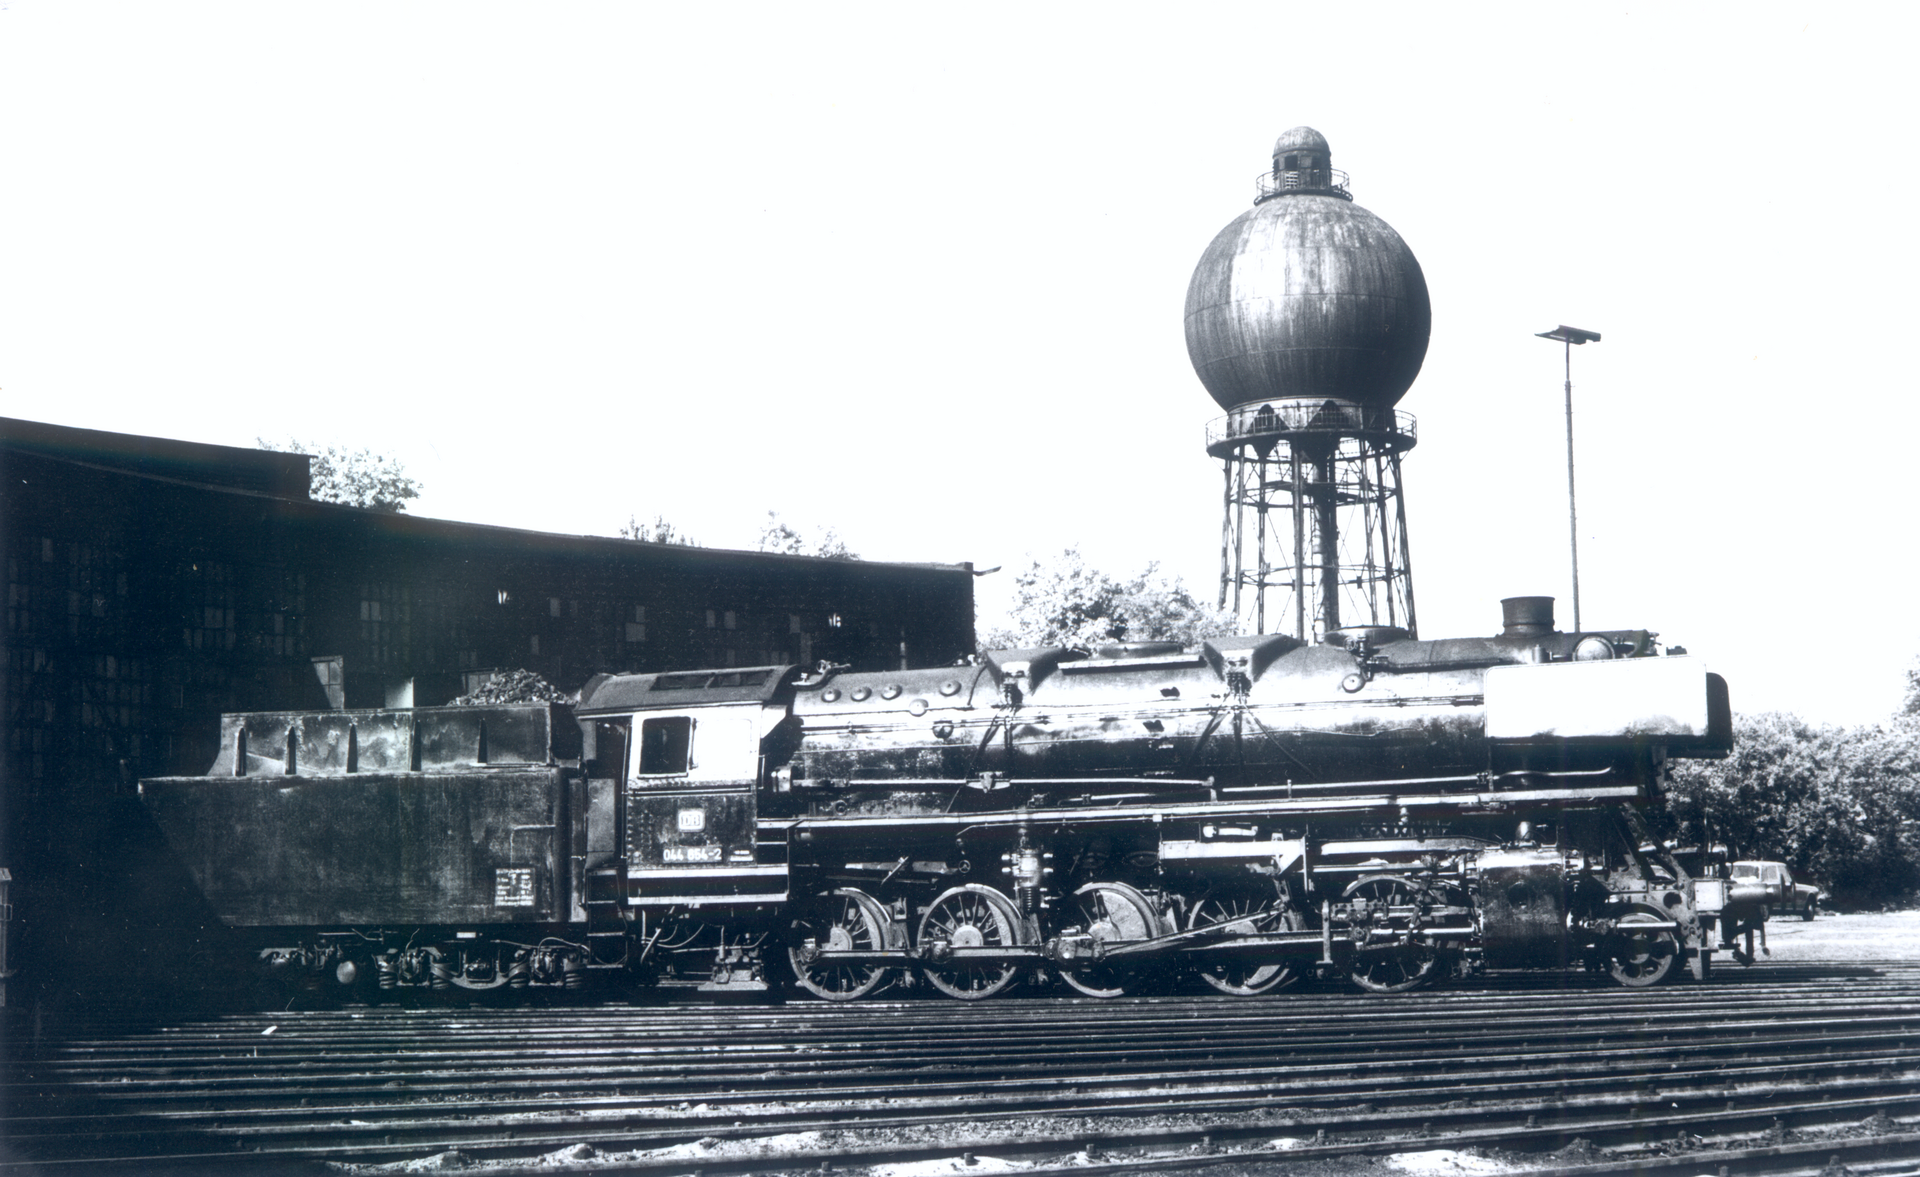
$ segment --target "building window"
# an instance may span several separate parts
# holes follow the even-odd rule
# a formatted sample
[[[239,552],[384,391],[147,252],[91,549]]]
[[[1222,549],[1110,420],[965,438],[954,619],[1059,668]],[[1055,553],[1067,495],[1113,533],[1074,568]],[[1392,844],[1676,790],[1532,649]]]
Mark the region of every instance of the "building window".
[[[407,662],[409,654],[411,592],[408,586],[384,582],[368,582],[361,585],[360,634],[366,655],[375,667]]]
[[[646,607],[637,605],[632,608],[630,619],[625,622],[625,640],[629,643],[642,643],[647,640]]]
[[[187,595],[189,601],[199,600],[189,606],[183,636],[183,646],[197,650],[214,650],[231,649],[235,646],[236,622],[230,571],[227,565],[210,562],[194,562],[186,567]]]
[[[558,618],[562,616],[562,603],[560,598],[549,598],[549,613],[550,617]]]
[[[717,627],[717,612],[713,609],[707,609],[705,612],[705,619],[706,627],[710,629]]]
[[[735,611],[728,610],[723,613],[723,624],[725,629],[730,630],[735,630],[737,623],[737,616]]]
[[[31,612],[31,588],[30,584],[10,583],[8,600],[9,608],[9,629],[22,632],[32,630]]]
[[[530,654],[538,656],[541,651],[540,635],[534,634],[529,637],[530,645]]]

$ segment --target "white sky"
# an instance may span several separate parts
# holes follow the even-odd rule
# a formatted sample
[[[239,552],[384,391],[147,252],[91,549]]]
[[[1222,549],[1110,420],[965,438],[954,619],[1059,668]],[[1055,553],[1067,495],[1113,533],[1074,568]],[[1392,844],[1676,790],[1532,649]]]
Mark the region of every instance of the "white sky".
[[[1818,720],[1876,723],[1894,710],[1919,647],[1910,458],[1920,423],[1907,340],[1916,274],[1911,49],[1920,20],[1909,5],[1538,6],[1026,5],[184,3],[0,0],[0,415],[235,445],[292,436],[392,452],[427,486],[414,513],[563,532],[611,534],[632,515],[662,514],[712,546],[752,546],[769,507],[803,530],[830,524],[867,558],[1007,565],[979,583],[985,624],[1024,561],[1074,544],[1115,573],[1155,560],[1210,595],[1218,574],[1219,472],[1201,442],[1215,408],[1189,367],[1180,322],[1188,276],[1210,238],[1245,207],[1277,133],[1303,122],[1325,133],[1359,203],[1394,225],[1422,261],[1434,305],[1432,348],[1402,408],[1418,416],[1421,440],[1405,469],[1422,636],[1495,633],[1503,595],[1553,593],[1570,621],[1560,349],[1532,334],[1568,322],[1606,336],[1574,354],[1584,619],[1589,627],[1652,627],[1728,675],[1737,710],[1791,709]]]

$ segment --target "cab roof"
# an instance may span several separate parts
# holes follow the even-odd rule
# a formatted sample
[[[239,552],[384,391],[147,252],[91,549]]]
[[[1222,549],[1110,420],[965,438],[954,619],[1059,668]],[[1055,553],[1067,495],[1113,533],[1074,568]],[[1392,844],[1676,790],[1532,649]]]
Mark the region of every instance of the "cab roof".
[[[726,704],[770,702],[788,689],[797,675],[798,667],[791,665],[595,676],[583,686],[575,713],[586,716]]]

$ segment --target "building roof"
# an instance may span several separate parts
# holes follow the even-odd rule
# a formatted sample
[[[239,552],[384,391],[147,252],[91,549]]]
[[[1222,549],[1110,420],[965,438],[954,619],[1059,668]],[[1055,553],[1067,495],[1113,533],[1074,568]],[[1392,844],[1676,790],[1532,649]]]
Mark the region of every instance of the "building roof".
[[[808,566],[830,575],[837,569],[859,569],[866,576],[879,569],[913,569],[936,572],[972,572],[970,561],[953,564],[884,562],[633,541],[620,537],[558,533],[371,510],[309,499],[308,456],[85,429],[0,417],[0,461],[9,449],[109,471],[214,490],[271,497],[298,504],[297,510],[319,516],[338,512],[356,515],[381,539],[398,542],[492,544],[524,550],[565,548],[584,553],[646,555],[653,563],[696,570],[724,571],[747,563],[761,567],[784,562],[797,571]]]
[[[295,500],[308,500],[310,479],[308,455],[208,444],[63,426],[0,416],[0,450],[11,449],[160,479]]]

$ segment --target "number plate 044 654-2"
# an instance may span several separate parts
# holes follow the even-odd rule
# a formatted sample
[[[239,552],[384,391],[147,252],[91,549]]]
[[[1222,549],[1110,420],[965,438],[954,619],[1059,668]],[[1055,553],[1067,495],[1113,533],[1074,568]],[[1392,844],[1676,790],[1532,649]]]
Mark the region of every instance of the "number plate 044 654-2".
[[[718,846],[668,846],[662,848],[662,861],[670,863],[717,862],[722,858],[722,848]]]

